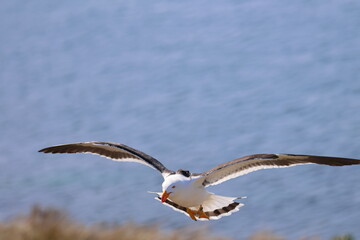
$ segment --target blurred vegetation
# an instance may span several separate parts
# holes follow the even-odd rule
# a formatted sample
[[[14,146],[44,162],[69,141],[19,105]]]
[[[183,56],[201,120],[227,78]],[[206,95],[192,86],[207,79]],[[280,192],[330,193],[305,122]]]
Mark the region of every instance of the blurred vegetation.
[[[131,223],[120,225],[99,224],[93,225],[86,225],[76,222],[68,217],[67,213],[51,208],[41,208],[35,205],[27,216],[19,216],[12,220],[4,222],[0,222],[0,240],[166,240],[220,240],[230,239],[229,238],[214,236],[204,229],[185,229],[169,231],[160,230],[157,225],[138,225]],[[286,239],[275,234],[270,231],[261,231],[253,234],[246,239],[251,240],[284,240]],[[355,238],[347,234],[333,237],[331,240],[355,240]],[[299,240],[321,240],[315,236],[310,238],[303,238]]]
[[[35,206],[27,216],[20,216],[10,221],[0,223],[0,240],[149,240],[198,240],[202,239],[215,240],[224,240],[227,238],[212,236],[204,230],[194,230],[188,229],[168,232],[159,230],[158,226],[147,226],[137,225],[130,223],[122,225],[118,225],[98,224],[89,226],[81,224],[70,219],[67,214],[56,209],[50,208],[45,209]]]
[[[355,240],[355,239],[352,235],[348,234],[347,234],[340,236],[336,236],[331,239],[332,240]]]

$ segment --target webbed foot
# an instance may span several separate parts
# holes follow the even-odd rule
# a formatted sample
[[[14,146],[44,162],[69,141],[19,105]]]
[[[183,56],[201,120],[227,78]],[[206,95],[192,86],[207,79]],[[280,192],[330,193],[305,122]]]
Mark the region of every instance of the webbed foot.
[[[196,212],[188,208],[186,208],[186,211],[189,215],[192,220],[197,221],[196,217],[195,216]]]
[[[197,216],[198,214],[199,218],[204,218],[209,219],[209,217],[203,210],[203,208],[200,204],[200,207],[198,211],[197,212]]]

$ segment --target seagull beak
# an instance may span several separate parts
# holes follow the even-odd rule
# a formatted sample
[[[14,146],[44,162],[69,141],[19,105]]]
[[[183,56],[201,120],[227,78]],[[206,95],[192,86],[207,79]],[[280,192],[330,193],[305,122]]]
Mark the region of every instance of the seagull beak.
[[[162,194],[161,198],[161,202],[165,202],[169,196],[172,192],[167,192],[165,189],[164,192]]]

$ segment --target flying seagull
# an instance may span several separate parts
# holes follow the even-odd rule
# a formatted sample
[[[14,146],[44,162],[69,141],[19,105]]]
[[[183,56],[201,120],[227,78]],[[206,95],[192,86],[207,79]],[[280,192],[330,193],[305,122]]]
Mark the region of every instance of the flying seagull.
[[[46,148],[38,151],[45,153],[88,153],[97,154],[111,159],[115,161],[130,162],[137,162],[148,166],[160,172],[164,179],[162,186],[162,192],[155,192],[157,200],[170,207],[187,215],[194,220],[215,220],[230,215],[234,212],[238,211],[243,204],[235,201],[240,197],[231,197],[216,195],[207,191],[206,187],[219,184],[223,182],[261,169],[280,168],[293,166],[303,164],[317,164],[333,166],[339,166],[360,164],[360,160],[356,159],[305,155],[283,154],[256,154],[242,157],[219,165],[209,170],[202,173],[191,173],[187,170],[180,169],[176,171],[169,170],[160,162],[154,158],[138,150],[122,144],[107,142],[94,142],[84,142],[59,145]]]

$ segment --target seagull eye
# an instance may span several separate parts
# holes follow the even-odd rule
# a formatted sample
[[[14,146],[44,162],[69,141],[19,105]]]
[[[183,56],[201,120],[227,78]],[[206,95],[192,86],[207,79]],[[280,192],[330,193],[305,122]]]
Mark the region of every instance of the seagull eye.
[[[172,186],[173,190],[176,186]]]

